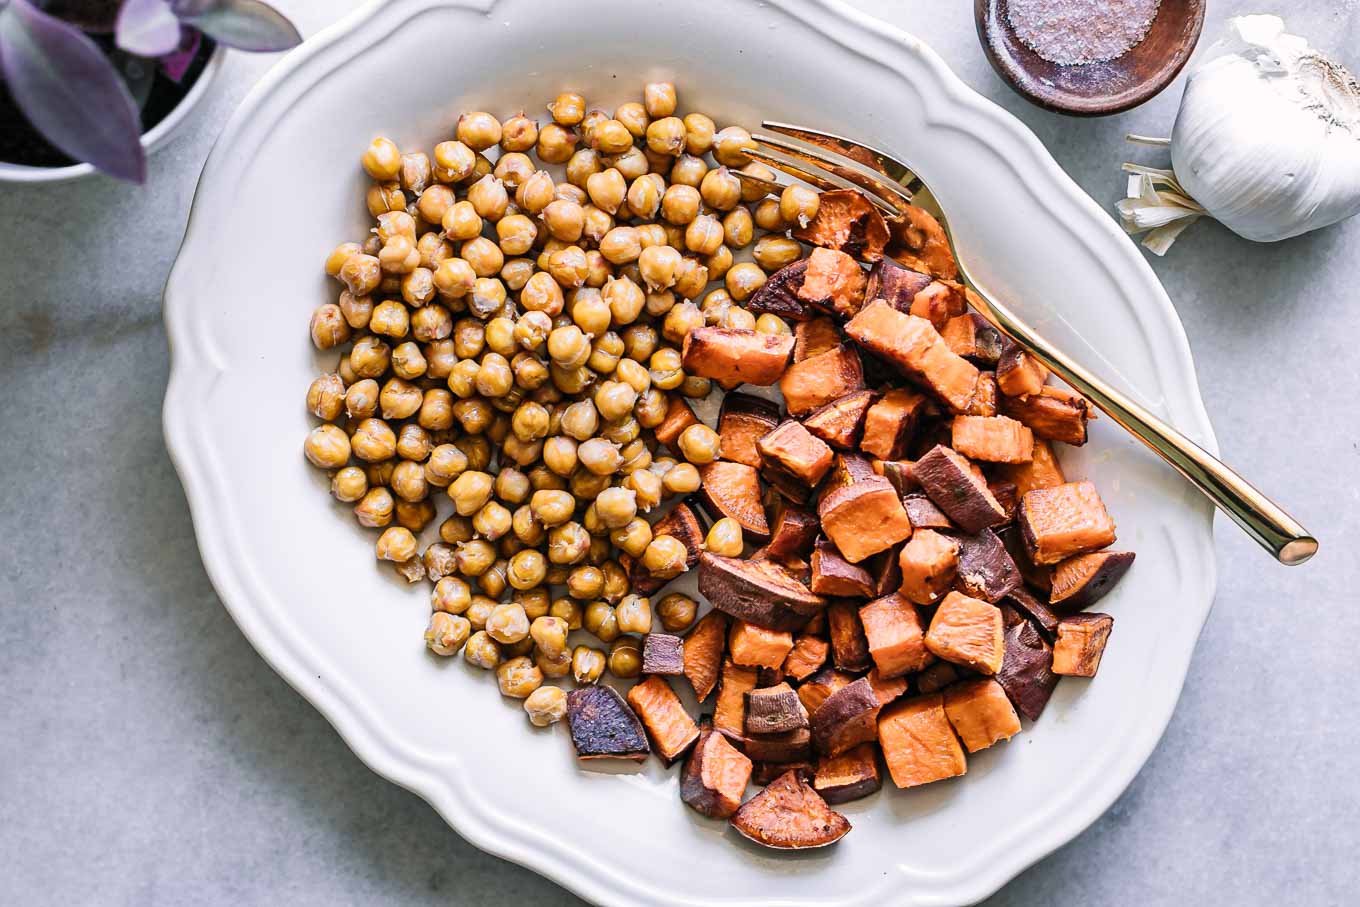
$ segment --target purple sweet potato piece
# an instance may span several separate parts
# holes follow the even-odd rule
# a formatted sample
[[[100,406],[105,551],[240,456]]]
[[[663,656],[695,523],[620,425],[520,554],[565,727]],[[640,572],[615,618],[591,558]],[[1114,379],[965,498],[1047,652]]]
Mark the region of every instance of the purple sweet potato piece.
[[[684,673],[683,639],[679,636],[662,633],[649,633],[643,638],[642,669],[643,674],[680,675]]]
[[[960,548],[958,571],[958,577],[964,591],[969,595],[994,604],[1022,584],[1022,577],[1010,554],[995,533],[987,528],[975,535],[959,537]]]
[[[567,694],[567,716],[573,743],[579,760],[615,758],[644,762],[650,752],[650,747],[641,721],[619,694],[609,686],[596,685],[574,689]]]
[[[1091,606],[1105,596],[1119,581],[1132,565],[1135,557],[1134,552],[1110,551],[1101,551],[1072,557],[1055,565],[1053,569],[1050,605],[1064,614],[1069,614]]]
[[[1005,645],[1005,657],[1001,670],[994,676],[1016,709],[1032,721],[1038,720],[1056,687],[1059,677],[1052,672],[1053,648],[1034,625],[1016,609],[1008,605],[1002,605]]]

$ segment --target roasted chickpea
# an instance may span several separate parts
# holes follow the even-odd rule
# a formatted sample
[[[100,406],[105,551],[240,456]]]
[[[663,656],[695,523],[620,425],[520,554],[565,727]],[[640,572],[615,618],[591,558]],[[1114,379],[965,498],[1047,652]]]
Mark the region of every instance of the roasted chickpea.
[[[735,209],[741,200],[742,183],[726,166],[708,172],[701,183],[700,190],[703,201],[711,207],[720,211],[729,211]]]
[[[399,526],[386,528],[378,539],[375,547],[377,559],[394,562],[405,562],[416,556],[417,550],[417,542],[410,530]]]
[[[599,649],[582,645],[577,645],[572,652],[572,676],[578,684],[586,685],[596,683],[606,668],[607,660],[605,653]]]
[[[437,144],[434,149],[432,175],[438,182],[448,184],[461,182],[474,174],[477,167],[478,156],[472,148],[460,141],[447,141]]]
[[[685,149],[686,129],[682,119],[672,116],[655,119],[647,126],[645,135],[647,148],[654,153],[674,157],[679,155]]]
[[[621,679],[630,679],[636,677],[640,674],[642,661],[640,643],[636,637],[628,636],[620,636],[611,644],[608,662],[610,672],[615,676]]]
[[[602,641],[608,643],[618,638],[620,632],[617,625],[615,610],[609,603],[602,600],[594,600],[585,606],[583,614],[583,627]],[[573,572],[598,569],[591,567],[582,567]],[[583,596],[573,596],[579,598]]]
[[[309,433],[304,444],[304,454],[313,465],[323,469],[337,469],[344,466],[350,458],[352,443],[343,430],[334,425],[326,424],[314,428]]]
[[[646,83],[643,90],[643,105],[648,116],[654,118],[671,116],[677,108],[677,92],[674,84],[666,81],[659,81]]]
[[[480,152],[500,143],[503,133],[501,123],[491,114],[481,111],[461,114],[457,122],[455,130],[456,139],[474,150]]]
[[[428,648],[436,654],[443,656],[451,656],[456,654],[468,640],[471,632],[471,625],[464,617],[437,611],[431,615],[424,637]]]
[[[687,494],[697,490],[701,483],[701,478],[697,468],[689,463],[681,463],[668,470],[662,478],[662,484],[665,491],[671,494]]]
[[[681,184],[672,184],[663,194],[661,204],[661,216],[672,225],[684,226],[691,222],[700,213],[701,199],[699,191],[693,187]]]
[[[433,276],[433,283],[437,292],[442,296],[449,299],[462,299],[473,291],[477,278],[477,273],[469,262],[461,258],[449,258],[440,263]]]
[[[580,444],[577,454],[581,464],[586,469],[598,476],[608,476],[616,472],[622,461],[618,445],[599,438],[591,438]]]
[[[675,305],[667,314],[663,322],[662,332],[664,337],[672,343],[679,345],[683,343],[686,337],[693,331],[705,325],[705,318],[699,307],[688,301]]]
[[[751,162],[747,152],[755,147],[755,143],[746,129],[736,126],[729,126],[717,133],[714,139],[713,153],[719,164],[727,167],[738,168]]]
[[[343,381],[337,373],[322,374],[313,381],[309,387],[306,398],[307,409],[315,416],[326,421],[333,421],[339,418],[343,412],[346,393],[346,389]]]
[[[559,721],[567,714],[567,695],[561,688],[553,686],[540,686],[527,695],[524,701],[524,706],[530,722],[536,727],[545,728]]]
[[[679,437],[678,444],[680,451],[688,461],[696,465],[705,465],[714,461],[720,456],[720,437],[716,431],[701,423],[696,423],[686,428]]]
[[[574,243],[580,240],[584,229],[585,215],[583,207],[574,200],[557,199],[548,203],[544,208],[541,215],[544,223],[552,237],[565,242]]]
[[[676,272],[681,262],[681,255],[679,251],[668,245],[649,247],[641,251],[638,260],[639,270],[649,289],[654,290],[662,289],[672,286],[675,282]]]
[[[766,274],[757,264],[749,262],[743,262],[734,265],[726,274],[724,280],[725,287],[733,299],[739,302],[744,301],[752,296],[764,283],[766,279]]]
[[[373,139],[361,158],[361,164],[370,177],[378,181],[392,181],[399,179],[402,163],[401,154],[396,144],[389,139],[381,136]]]
[[[348,342],[352,334],[351,328],[338,305],[329,302],[314,310],[310,324],[311,339],[318,349],[327,350]]]
[[[717,219],[710,215],[699,215],[687,227],[685,233],[685,245],[690,251],[703,255],[709,255],[716,251],[724,242],[724,229]]]
[[[325,271],[328,276],[338,279],[344,264],[354,255],[362,254],[363,248],[361,244],[354,242],[345,242],[336,247],[327,258],[325,264]]]
[[[621,154],[633,147],[634,135],[625,124],[613,118],[608,118],[597,124],[591,132],[591,146],[601,153],[613,155]]]
[[[687,554],[686,548],[680,540],[670,536],[655,536],[642,555],[641,563],[651,574],[660,579],[670,579],[685,571]]]
[[[817,192],[801,184],[791,184],[784,188],[779,200],[781,220],[788,224],[806,227],[818,213],[820,196]]]
[[[550,123],[539,130],[536,147],[537,156],[545,164],[561,164],[566,162],[575,150],[578,138],[574,132],[556,123]]]
[[[371,216],[376,217],[392,211],[405,210],[406,206],[406,198],[399,182],[390,182],[376,183],[368,188],[366,195],[366,205]]]
[[[626,180],[618,170],[612,167],[597,173],[591,174],[586,180],[585,188],[592,204],[597,208],[610,215],[617,213],[625,200],[628,188]]]
[[[578,93],[572,92],[562,92],[547,107],[555,122],[564,126],[574,126],[580,123],[584,116],[586,102],[584,97]]]
[[[682,631],[690,626],[695,620],[697,613],[697,604],[694,599],[679,593],[672,593],[663,597],[656,606],[656,611],[664,629],[668,632],[675,633]]]
[[[565,491],[544,489],[535,491],[530,499],[530,508],[533,515],[546,527],[552,528],[567,522],[571,518],[576,506],[575,500],[571,494]]]
[[[487,238],[478,236],[462,244],[459,251],[460,258],[471,266],[477,277],[488,278],[494,277],[500,270],[504,263],[504,255],[496,244]]]
[[[682,396],[692,399],[701,399],[707,397],[712,388],[712,381],[704,376],[688,375],[679,390]]]

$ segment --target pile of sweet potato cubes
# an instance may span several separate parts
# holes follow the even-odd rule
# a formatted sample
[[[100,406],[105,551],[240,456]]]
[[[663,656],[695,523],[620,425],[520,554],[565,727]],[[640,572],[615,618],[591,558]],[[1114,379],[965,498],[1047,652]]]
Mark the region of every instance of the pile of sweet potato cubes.
[[[699,516],[681,503],[662,522],[697,557],[699,589],[713,607],[684,637],[653,632],[644,640],[643,679],[624,698],[603,685],[571,692],[568,716],[579,758],[684,759],[680,795],[690,807],[769,847],[799,848],[829,845],[850,831],[849,821],[828,806],[863,797],[881,787],[881,761],[897,788],[908,788],[965,774],[967,756],[1020,732],[1020,715],[1038,720],[1061,674],[1094,677],[1114,619],[1086,611],[1127,572],[1134,555],[1110,550],[1116,528],[1093,484],[1065,478],[1052,445],[1086,443],[1089,407],[1079,395],[1049,384],[1045,368],[971,310],[939,225],[922,210],[891,229],[862,197],[852,192],[824,193],[816,219],[794,234],[813,247],[809,255],[773,275],[749,304],[753,312],[778,314],[796,325],[791,337],[705,326],[685,341],[684,368],[712,379],[727,391],[720,417],[721,459],[703,468],[702,505],[710,518],[734,518],[761,547],[741,559],[706,552]],[[712,711],[696,723],[670,685],[682,678]],[[683,403],[655,433],[666,444],[697,418]],[[784,406],[735,389],[742,384],[780,387]],[[743,803],[750,781],[766,788]]]

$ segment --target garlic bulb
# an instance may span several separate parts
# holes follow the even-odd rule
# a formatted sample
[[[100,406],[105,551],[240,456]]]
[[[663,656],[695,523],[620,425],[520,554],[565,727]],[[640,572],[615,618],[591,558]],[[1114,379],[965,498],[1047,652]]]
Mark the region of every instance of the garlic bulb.
[[[1160,255],[1182,229],[1206,213],[1246,239],[1265,242],[1281,240],[1338,222],[1360,211],[1360,85],[1344,68],[1312,49],[1304,38],[1287,34],[1279,16],[1257,15],[1230,19],[1229,36],[1189,78],[1170,141],[1171,171],[1129,165],[1129,197],[1117,204],[1125,227],[1131,233],[1150,231],[1143,243]]]

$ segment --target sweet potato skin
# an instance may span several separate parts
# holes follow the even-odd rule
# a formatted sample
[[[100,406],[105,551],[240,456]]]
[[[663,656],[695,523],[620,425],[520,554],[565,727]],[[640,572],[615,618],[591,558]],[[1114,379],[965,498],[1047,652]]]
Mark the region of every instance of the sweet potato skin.
[[[809,555],[821,526],[815,515],[807,509],[780,498],[775,510],[771,535],[765,549],[767,555],[777,561]]]
[[[808,727],[809,716],[794,690],[785,681],[769,687],[761,687],[747,693],[745,729],[747,735],[783,733]]]
[[[1033,490],[1024,495],[1017,511],[1017,519],[1033,563],[1046,565],[1055,564],[1071,556],[1107,547],[1115,541],[1115,527],[1095,486],[1088,480],[1050,488]]]
[[[895,309],[904,313],[909,312],[914,299],[923,290],[932,283],[933,277],[905,267],[887,258],[874,263],[869,272],[865,298],[869,301],[883,299]]]
[[[813,786],[828,804],[835,805],[866,797],[880,789],[882,781],[878,761],[877,746],[872,742],[867,742],[836,756],[823,756],[818,761],[813,779]]]
[[[1058,677],[1052,671],[1053,649],[1034,624],[1008,603],[1002,607],[1005,630],[1005,656],[1002,668],[995,676],[1010,700],[1021,713],[1032,721],[1038,720],[1057,685]]]
[[[868,669],[872,663],[868,644],[855,601],[841,599],[831,602],[826,610],[833,662],[837,668],[847,671],[860,671]]]
[[[573,690],[567,694],[568,710],[567,715],[571,736],[579,760],[618,758],[638,762],[644,761],[651,751],[641,721],[619,694],[611,688],[603,685],[594,685]]]
[[[701,728],[699,737],[687,759],[681,776],[680,791],[682,801],[701,814],[711,818],[729,818],[738,809],[752,773],[752,761],[730,744],[724,735],[715,731],[710,724]]]
[[[986,748],[999,741],[1009,739],[1021,730],[1019,719],[1001,686],[994,679],[986,678],[955,684],[943,692],[943,703],[947,718],[970,754]]]
[[[936,693],[905,700],[883,710],[878,722],[878,737],[893,783],[900,788],[908,788],[965,774],[967,766],[966,756],[946,716],[942,694]]]
[[[866,415],[878,396],[873,391],[862,390],[850,393],[831,401],[808,414],[802,421],[806,429],[832,447],[842,450],[854,450],[859,448],[864,437]]]
[[[638,683],[628,692],[627,701],[640,718],[656,751],[665,765],[670,765],[687,751],[698,738],[699,730],[664,677],[652,675]]]
[[[879,211],[858,191],[841,189],[821,193],[817,215],[807,225],[794,229],[793,236],[801,241],[824,248],[838,250],[853,258],[875,263],[880,259],[890,238],[889,228]]]
[[[739,808],[729,821],[737,831],[754,842],[774,849],[793,850],[827,846],[843,838],[851,829],[849,821],[843,816],[833,811],[796,771],[790,770],[773,781],[762,791]]]
[[[826,605],[826,599],[813,594],[785,568],[772,561],[735,559],[704,552],[699,562],[699,590],[716,608],[736,618],[774,630],[800,630],[813,614],[820,612]]]
[[[839,327],[832,318],[822,315],[818,315],[795,325],[794,330],[795,343],[793,357],[794,363],[798,363],[824,352],[834,349],[843,342]]]
[[[913,474],[931,500],[956,524],[966,533],[973,534],[1005,521],[1006,513],[988,487],[972,470],[971,464],[954,451],[942,445],[937,445],[913,464]]]
[[[682,363],[686,373],[712,379],[728,388],[744,383],[760,386],[774,385],[784,373],[793,348],[793,336],[765,334],[751,330],[714,327],[702,327],[691,331],[683,342]]]
[[[662,633],[649,633],[643,639],[643,647],[642,670],[644,674],[673,676],[684,674],[683,639],[678,636]]]
[[[812,713],[811,724],[813,739],[819,752],[831,756],[840,754],[860,744],[873,740],[876,735],[876,721],[882,706],[874,689],[866,678],[860,678],[832,694]]]
[[[801,258],[770,275],[751,297],[747,307],[756,314],[773,314],[786,319],[801,322],[811,318],[809,307],[797,296],[808,264],[806,258]]]
[[[867,597],[873,591],[873,578],[863,567],[846,562],[831,543],[823,539],[818,541],[811,557],[812,580],[811,588],[814,593],[834,597]]]
[[[934,216],[918,206],[908,204],[902,208],[903,220],[890,228],[891,240],[885,253],[907,267],[922,271],[938,278],[953,280],[958,276],[958,269],[943,229]]]
[[[925,637],[925,645],[930,652],[940,658],[957,663],[984,674],[994,674],[1002,667],[1004,656],[1004,640],[1001,611],[991,604],[956,592],[950,592],[937,608]]]
[[[1066,613],[1071,613],[1091,606],[1104,597],[1119,581],[1132,566],[1135,556],[1133,552],[1100,551],[1094,553],[1078,555],[1059,562],[1053,569],[1050,599],[1050,604]]]

